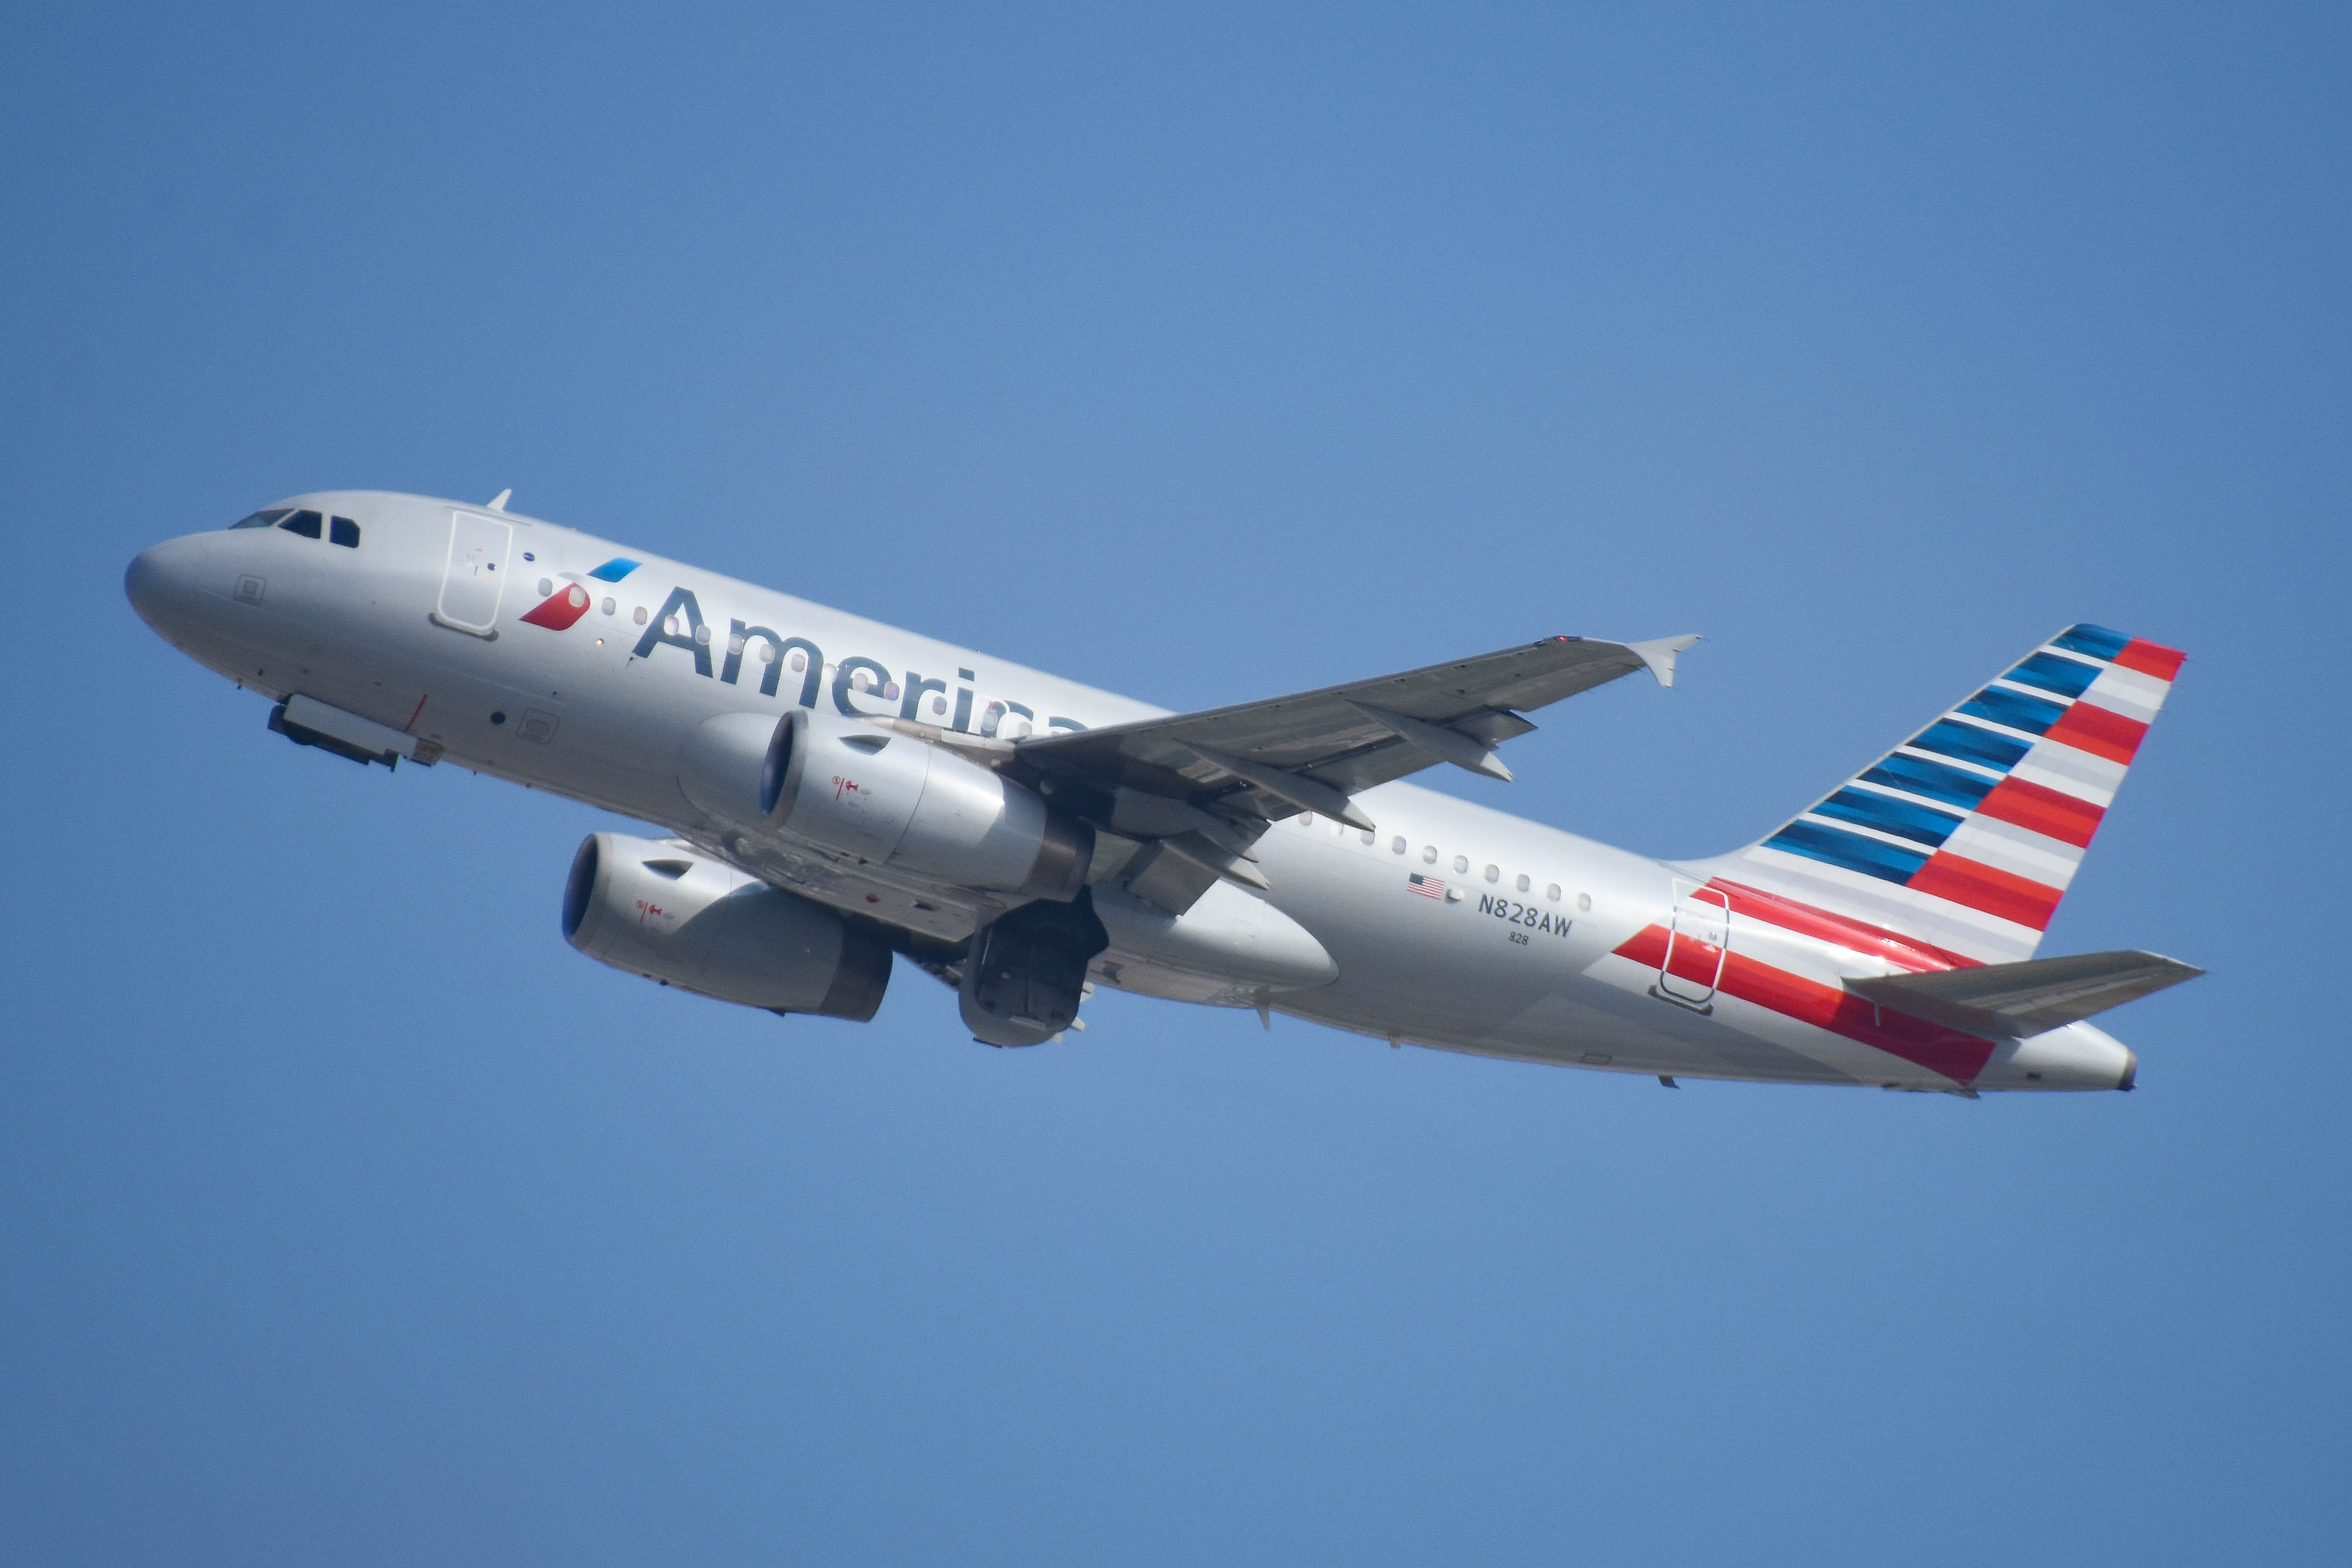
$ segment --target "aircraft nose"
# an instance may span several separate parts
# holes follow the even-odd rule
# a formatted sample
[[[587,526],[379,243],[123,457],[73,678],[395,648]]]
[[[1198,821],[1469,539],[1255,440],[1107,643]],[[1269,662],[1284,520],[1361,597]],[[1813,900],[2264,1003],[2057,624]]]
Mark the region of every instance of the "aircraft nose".
[[[126,595],[139,616],[159,633],[168,638],[185,629],[196,606],[204,550],[197,538],[181,538],[163,542],[141,552],[130,564],[123,579]]]

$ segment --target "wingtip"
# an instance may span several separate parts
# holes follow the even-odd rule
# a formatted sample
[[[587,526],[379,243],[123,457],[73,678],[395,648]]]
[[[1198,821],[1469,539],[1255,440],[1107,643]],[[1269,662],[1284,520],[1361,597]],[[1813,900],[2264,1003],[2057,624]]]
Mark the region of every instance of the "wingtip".
[[[1702,640],[1700,633],[1677,636],[1630,643],[1625,645],[1640,658],[1662,688],[1674,686],[1677,654]]]

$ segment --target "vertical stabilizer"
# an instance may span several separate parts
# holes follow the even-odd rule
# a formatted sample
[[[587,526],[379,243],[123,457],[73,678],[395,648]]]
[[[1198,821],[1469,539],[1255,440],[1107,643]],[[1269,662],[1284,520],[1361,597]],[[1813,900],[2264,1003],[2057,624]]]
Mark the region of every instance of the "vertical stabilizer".
[[[1816,805],[1758,844],[1706,865],[1717,881],[1742,883],[1916,937],[1945,950],[1956,963],[2011,961],[2032,956],[2184,658],[2179,652],[2092,625],[2079,623],[2056,636]]]

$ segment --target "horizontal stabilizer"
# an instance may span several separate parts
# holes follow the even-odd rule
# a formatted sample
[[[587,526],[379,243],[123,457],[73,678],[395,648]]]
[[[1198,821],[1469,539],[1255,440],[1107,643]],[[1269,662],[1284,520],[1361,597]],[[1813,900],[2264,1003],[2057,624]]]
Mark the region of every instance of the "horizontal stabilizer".
[[[1845,989],[1907,1015],[1993,1039],[2020,1038],[2058,1028],[2201,975],[2202,969],[2147,952],[2126,950],[1845,980]]]

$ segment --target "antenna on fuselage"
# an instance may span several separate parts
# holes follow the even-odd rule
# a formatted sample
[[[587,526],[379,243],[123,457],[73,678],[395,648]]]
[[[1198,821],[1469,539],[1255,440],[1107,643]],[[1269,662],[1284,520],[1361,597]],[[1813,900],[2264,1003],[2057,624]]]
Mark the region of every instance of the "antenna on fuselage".
[[[488,509],[496,512],[503,512],[513,493],[510,486],[502,490],[488,503]]]

